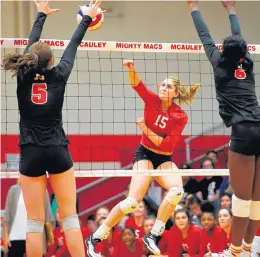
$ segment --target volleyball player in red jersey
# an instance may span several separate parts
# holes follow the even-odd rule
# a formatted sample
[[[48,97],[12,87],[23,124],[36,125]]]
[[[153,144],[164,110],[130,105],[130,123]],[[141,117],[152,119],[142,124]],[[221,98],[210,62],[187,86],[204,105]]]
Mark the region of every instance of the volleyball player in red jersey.
[[[182,104],[191,104],[194,99],[198,89],[199,85],[189,87],[182,85],[179,79],[170,77],[162,82],[159,86],[159,95],[154,93],[146,87],[135,70],[133,61],[127,59],[123,65],[127,68],[131,85],[145,103],[144,113],[144,117],[138,118],[136,123],[143,132],[140,145],[136,151],[133,168],[135,170],[160,169],[167,169],[173,171],[173,175],[167,176],[159,176],[154,178],[161,186],[168,190],[167,194],[159,208],[157,218],[150,234],[143,237],[144,242],[150,251],[156,255],[160,255],[160,251],[156,244],[156,236],[160,236],[163,232],[165,228],[165,224],[171,215],[175,207],[183,197],[183,188],[181,176],[174,175],[174,170],[178,170],[176,166],[172,161],[172,154],[181,135],[188,121],[188,115],[175,103]],[[152,177],[147,175],[138,176],[132,176],[128,197],[115,206],[111,211],[106,220],[90,238],[86,241],[88,248],[88,253],[89,257],[101,256],[95,252],[96,245],[105,238],[108,232],[113,227],[127,214],[135,211],[138,205],[143,199],[148,190]]]
[[[231,229],[232,221],[232,216],[233,216],[231,211],[230,210],[230,209],[225,208],[221,208],[218,212],[218,223],[221,228],[225,231],[227,238],[227,244],[229,248],[231,244],[232,234],[232,227]]]

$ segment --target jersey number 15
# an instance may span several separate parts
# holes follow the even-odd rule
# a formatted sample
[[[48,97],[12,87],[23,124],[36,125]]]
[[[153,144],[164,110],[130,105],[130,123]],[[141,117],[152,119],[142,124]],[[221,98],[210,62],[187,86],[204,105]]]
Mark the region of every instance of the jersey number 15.
[[[45,83],[33,83],[32,86],[31,97],[31,101],[35,104],[45,104],[47,101],[47,84]]]
[[[157,117],[156,123],[155,121],[154,125],[161,127],[159,128],[165,128],[167,124],[166,125],[166,121],[168,121],[168,118],[164,116],[160,115]]]

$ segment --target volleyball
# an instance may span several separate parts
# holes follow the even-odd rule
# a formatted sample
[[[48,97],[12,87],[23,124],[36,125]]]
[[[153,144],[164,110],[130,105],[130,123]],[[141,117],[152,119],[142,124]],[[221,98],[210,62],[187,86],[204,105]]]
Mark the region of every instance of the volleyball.
[[[88,31],[93,31],[99,29],[102,24],[104,20],[104,14],[102,13],[98,15],[97,14],[96,18],[94,18],[88,28]],[[82,10],[79,10],[77,14],[77,20],[78,24],[80,23],[83,17],[83,15]],[[89,5],[87,4],[82,7],[84,8],[89,8]],[[100,12],[103,10],[100,8],[98,8],[98,12]]]

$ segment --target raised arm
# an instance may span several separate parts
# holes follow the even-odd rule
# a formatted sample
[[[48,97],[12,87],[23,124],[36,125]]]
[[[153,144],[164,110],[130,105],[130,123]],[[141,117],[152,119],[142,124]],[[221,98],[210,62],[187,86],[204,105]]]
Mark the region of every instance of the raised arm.
[[[24,55],[28,51],[31,45],[40,40],[41,35],[42,31],[47,15],[49,15],[53,13],[61,11],[58,9],[51,9],[49,6],[49,0],[44,1],[40,0],[40,1],[35,0],[36,6],[38,11],[35,22],[33,25],[32,30],[30,34],[28,44],[24,52]]]
[[[200,13],[197,3],[197,1],[187,1],[188,5],[190,9],[194,24],[196,29],[204,48],[206,54],[213,67],[214,68],[215,68],[219,61],[221,57],[221,53],[220,52],[216,46],[215,43],[210,34],[207,26],[205,22]]]
[[[94,4],[90,3],[89,8],[84,8],[81,5],[81,9],[84,16],[81,22],[74,33],[69,43],[64,52],[60,62],[57,66],[57,68],[64,79],[67,80],[72,70],[74,63],[78,46],[79,46],[88,28],[88,27],[92,21],[98,14],[103,13],[106,11],[99,12],[98,9],[101,4],[101,0],[97,0]]]
[[[236,14],[235,5],[236,1],[222,1],[222,4],[227,11],[229,15],[229,18],[231,27],[231,31],[232,35],[235,35],[242,36],[240,23],[238,18]],[[248,51],[245,57],[250,58],[250,55]]]
[[[236,15],[235,6],[236,1],[221,1],[224,8],[225,8],[229,15],[230,22],[232,35],[241,35],[241,30],[239,21]]]
[[[154,104],[156,99],[158,99],[158,96],[152,91],[146,87],[140,78],[138,73],[136,71],[134,66],[134,62],[131,60],[125,60],[123,63],[123,65],[128,71],[129,80],[132,87],[138,94],[141,97],[145,104]]]

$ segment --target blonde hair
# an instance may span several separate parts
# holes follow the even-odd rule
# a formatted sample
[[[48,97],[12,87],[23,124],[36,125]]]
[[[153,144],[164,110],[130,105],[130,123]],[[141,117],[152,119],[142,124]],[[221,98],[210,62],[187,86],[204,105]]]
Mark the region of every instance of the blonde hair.
[[[172,76],[168,78],[173,81],[177,93],[178,91],[179,95],[175,98],[172,100],[175,102],[179,105],[185,104],[187,105],[191,105],[196,96],[197,92],[200,87],[200,84],[198,83],[194,85],[190,86],[183,85],[180,80],[179,78],[173,77]]]

